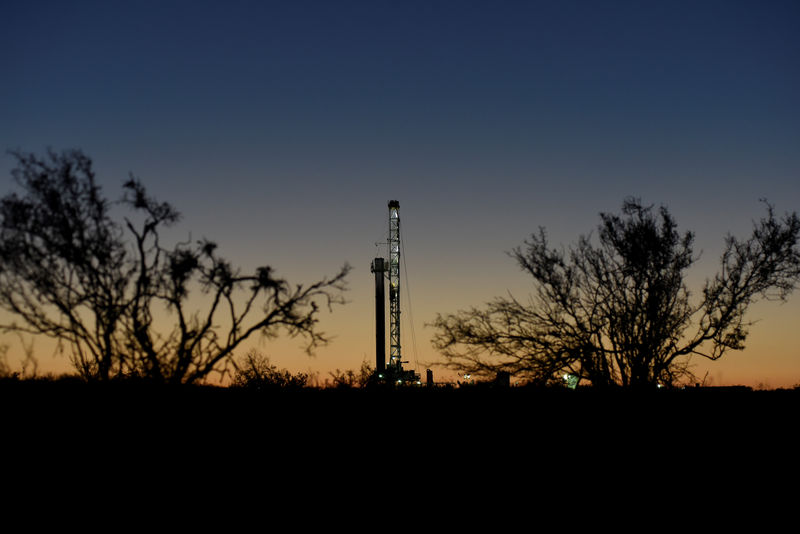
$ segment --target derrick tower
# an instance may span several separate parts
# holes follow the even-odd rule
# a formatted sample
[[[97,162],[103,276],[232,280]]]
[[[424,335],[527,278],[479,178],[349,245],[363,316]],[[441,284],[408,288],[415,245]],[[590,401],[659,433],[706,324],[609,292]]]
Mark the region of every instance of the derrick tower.
[[[419,382],[419,377],[413,370],[407,371],[403,369],[401,351],[400,324],[400,256],[401,252],[400,233],[399,200],[392,200],[388,202],[389,214],[389,233],[388,242],[389,256],[388,261],[379,257],[374,259],[371,265],[371,271],[375,274],[376,330],[376,371],[378,379],[395,383],[402,383]],[[384,290],[385,280],[388,276],[389,284],[389,361],[387,366],[385,350],[385,295]]]
[[[399,201],[393,200],[388,202],[389,214],[389,291],[390,329],[390,358],[389,365],[399,370],[401,369],[400,318],[400,232]]]

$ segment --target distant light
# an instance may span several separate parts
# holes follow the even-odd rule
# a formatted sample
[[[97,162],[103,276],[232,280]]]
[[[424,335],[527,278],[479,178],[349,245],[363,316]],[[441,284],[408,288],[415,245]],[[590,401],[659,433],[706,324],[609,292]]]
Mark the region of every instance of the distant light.
[[[471,379],[471,374],[466,374],[465,373],[464,378],[467,380]]]
[[[568,374],[563,374],[563,378],[566,384],[569,389],[576,389],[577,386],[580,380],[579,376]]]

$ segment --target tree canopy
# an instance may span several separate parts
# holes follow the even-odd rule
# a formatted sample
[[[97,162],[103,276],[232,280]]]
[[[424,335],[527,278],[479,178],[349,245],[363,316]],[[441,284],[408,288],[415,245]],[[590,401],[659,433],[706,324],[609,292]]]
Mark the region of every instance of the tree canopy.
[[[674,384],[692,376],[688,365],[693,355],[717,361],[729,350],[743,350],[749,324],[744,317],[749,306],[759,298],[786,299],[800,280],[800,221],[795,212],[777,219],[772,205],[766,204],[767,215],[755,223],[751,236],[744,241],[728,235],[717,274],[705,283],[699,296],[693,299],[685,277],[698,258],[693,253],[694,234],[680,231],[666,207],[655,209],[631,198],[624,201],[621,214],[601,214],[596,240],[584,235],[569,250],[550,248],[544,228],[511,253],[521,269],[534,279],[534,291],[527,303],[512,297],[499,297],[485,306],[436,316],[433,344],[444,356],[446,366],[464,372],[487,375],[503,371],[543,384],[571,374],[596,386],[636,386]]]
[[[171,204],[153,199],[139,180],[131,176],[123,185],[124,194],[116,203],[106,199],[96,181],[90,158],[79,150],[50,152],[44,157],[14,151],[18,166],[11,172],[22,193],[12,193],[0,199],[0,306],[11,314],[13,322],[0,325],[0,330],[42,334],[57,339],[82,377],[102,380],[134,376],[165,382],[196,382],[225,367],[242,342],[256,332],[272,337],[284,333],[305,338],[308,352],[329,339],[318,327],[319,305],[342,304],[348,265],[332,276],[306,285],[292,285],[265,265],[247,274],[217,254],[217,245],[206,239],[166,246],[160,238],[160,231],[178,222],[180,215]],[[112,207],[120,206],[129,213],[120,222],[112,217]]]

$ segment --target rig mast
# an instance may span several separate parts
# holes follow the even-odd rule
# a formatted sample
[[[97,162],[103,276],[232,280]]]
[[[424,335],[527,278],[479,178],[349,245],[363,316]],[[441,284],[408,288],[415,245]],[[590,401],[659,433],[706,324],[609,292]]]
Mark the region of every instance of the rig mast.
[[[389,288],[390,332],[390,358],[389,365],[396,370],[401,370],[400,317],[400,234],[399,201],[392,200],[388,202],[389,214]]]
[[[375,258],[370,267],[375,276],[376,334],[376,374],[379,381],[397,384],[419,383],[419,377],[414,370],[403,370],[401,354],[400,329],[400,230],[399,203],[396,199],[388,202],[389,212],[389,257],[388,262],[383,258]],[[389,286],[389,322],[390,350],[388,365],[385,360],[385,304],[384,285],[386,276],[388,272]]]

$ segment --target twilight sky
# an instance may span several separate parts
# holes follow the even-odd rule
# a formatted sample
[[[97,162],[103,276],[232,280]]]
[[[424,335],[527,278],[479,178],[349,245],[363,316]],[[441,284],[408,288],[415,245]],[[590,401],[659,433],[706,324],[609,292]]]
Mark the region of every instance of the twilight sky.
[[[695,230],[701,258],[691,275],[695,290],[714,271],[726,232],[744,237],[763,210],[758,198],[768,198],[780,213],[800,209],[800,5],[795,1],[484,1],[167,1],[109,2],[9,0],[0,19],[0,148],[30,151],[79,147],[93,158],[106,195],[116,199],[129,172],[136,174],[158,198],[172,202],[184,215],[180,232],[217,241],[223,254],[247,269],[266,263],[293,282],[311,282],[351,262],[349,304],[323,317],[322,328],[337,338],[310,360],[293,339],[259,344],[279,365],[326,376],[331,369],[354,369],[374,359],[372,278],[368,266],[388,232],[387,200],[400,200],[408,292],[402,292],[404,314],[404,356],[424,374],[426,363],[437,359],[426,324],[439,312],[452,312],[508,292],[523,298],[531,285],[506,254],[540,226],[547,226],[553,243],[568,245],[597,226],[599,212],[617,211],[628,194],[669,207],[682,229]],[[761,320],[751,331],[747,349],[709,365],[697,359],[697,371],[717,384],[788,386],[800,383],[800,294],[784,304],[769,302],[752,307],[750,318]],[[0,195],[10,191],[12,158],[2,153]],[[65,360],[40,355],[40,371],[68,369]]]

